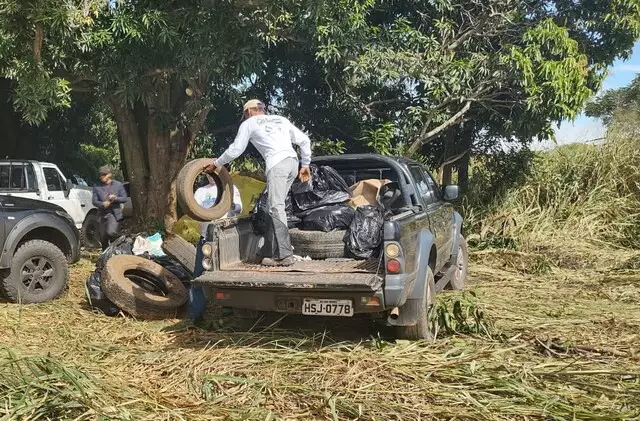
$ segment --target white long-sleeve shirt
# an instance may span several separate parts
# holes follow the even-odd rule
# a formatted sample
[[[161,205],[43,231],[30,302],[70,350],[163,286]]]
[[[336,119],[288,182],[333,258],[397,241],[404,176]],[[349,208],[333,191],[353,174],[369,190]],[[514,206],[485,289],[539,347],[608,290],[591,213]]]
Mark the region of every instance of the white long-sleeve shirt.
[[[234,141],[229,147],[214,163],[218,167],[225,165],[237,158],[244,152],[249,142],[253,144],[265,160],[266,172],[285,159],[290,157],[298,159],[293,145],[299,146],[301,153],[300,162],[303,167],[309,166],[311,159],[311,145],[309,137],[303,132],[297,128],[285,117],[268,115],[258,115],[245,120],[241,125]]]

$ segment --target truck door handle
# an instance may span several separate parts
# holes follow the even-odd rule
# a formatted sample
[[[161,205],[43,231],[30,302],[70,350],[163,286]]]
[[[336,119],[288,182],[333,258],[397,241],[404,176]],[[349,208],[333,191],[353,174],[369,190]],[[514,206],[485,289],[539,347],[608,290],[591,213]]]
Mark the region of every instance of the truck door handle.
[[[50,200],[54,199],[54,196],[50,196],[49,195],[48,200]]]
[[[79,205],[82,207],[86,207],[86,205],[84,204]]]

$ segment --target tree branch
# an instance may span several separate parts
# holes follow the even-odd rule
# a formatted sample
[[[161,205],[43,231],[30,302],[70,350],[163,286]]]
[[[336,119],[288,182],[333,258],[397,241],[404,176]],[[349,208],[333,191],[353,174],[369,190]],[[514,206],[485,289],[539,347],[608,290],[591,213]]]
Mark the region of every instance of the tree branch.
[[[446,121],[437,127],[432,130],[428,132],[424,132],[427,126],[423,129],[423,133],[412,143],[408,150],[408,154],[411,155],[415,154],[419,149],[431,140],[439,135],[443,131],[455,124],[458,123],[470,108],[472,102],[471,100],[467,100],[463,107],[459,111]]]
[[[36,23],[35,28],[35,32],[33,42],[33,47],[34,59],[36,63],[40,63],[41,59],[41,52],[43,44],[44,36],[44,30],[41,23]]]

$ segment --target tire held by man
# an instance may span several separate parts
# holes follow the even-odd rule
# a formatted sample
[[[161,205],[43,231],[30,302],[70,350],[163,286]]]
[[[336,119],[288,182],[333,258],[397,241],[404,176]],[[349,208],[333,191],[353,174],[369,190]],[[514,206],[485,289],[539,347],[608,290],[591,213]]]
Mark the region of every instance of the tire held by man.
[[[218,201],[214,206],[207,208],[200,206],[195,199],[193,187],[197,178],[202,172],[203,167],[213,161],[209,158],[202,158],[188,162],[179,173],[176,182],[178,203],[185,214],[198,221],[204,222],[216,220],[226,215],[231,207],[233,198],[233,179],[227,170],[223,167],[218,168],[213,176],[216,182],[222,185],[218,185],[219,197]]]
[[[102,287],[105,294],[114,304],[127,313],[135,317],[142,319],[154,320],[172,318],[176,317],[178,308],[186,302],[188,298],[187,291],[183,284],[173,273],[153,261],[140,257],[129,255],[116,255],[107,261],[102,280]]]

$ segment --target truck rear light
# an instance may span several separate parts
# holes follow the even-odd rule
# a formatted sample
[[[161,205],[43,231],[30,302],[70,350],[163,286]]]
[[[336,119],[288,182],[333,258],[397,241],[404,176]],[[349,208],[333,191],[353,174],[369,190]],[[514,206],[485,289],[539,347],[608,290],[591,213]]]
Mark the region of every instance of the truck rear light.
[[[202,260],[202,267],[206,270],[211,270],[213,266],[213,263],[211,259],[207,257]]]
[[[380,301],[379,297],[361,297],[361,305],[369,307],[376,307],[380,306]]]
[[[393,258],[397,258],[400,254],[400,248],[397,244],[393,243],[389,243],[385,248],[385,253],[388,257]]]
[[[386,268],[388,273],[392,273],[395,274],[400,272],[401,270],[401,264],[398,260],[394,259],[390,259],[387,263]]]
[[[211,257],[212,256],[213,248],[211,244],[209,243],[205,243],[202,247],[202,251],[203,255],[207,257]]]
[[[218,292],[216,292],[215,295],[215,299],[218,300],[227,300],[231,298],[231,297],[230,293]]]

